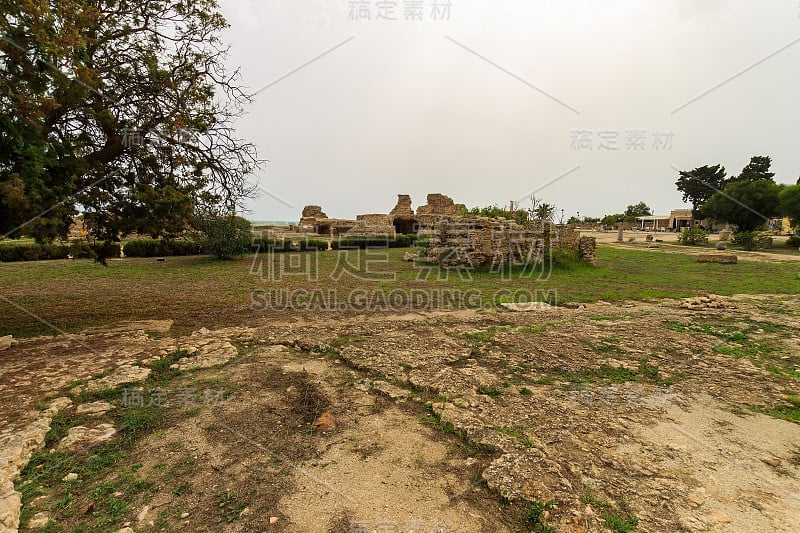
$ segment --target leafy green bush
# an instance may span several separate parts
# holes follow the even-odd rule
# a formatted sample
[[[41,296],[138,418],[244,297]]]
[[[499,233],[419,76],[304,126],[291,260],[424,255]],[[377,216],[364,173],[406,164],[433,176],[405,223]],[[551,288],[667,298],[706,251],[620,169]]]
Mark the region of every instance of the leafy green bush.
[[[0,262],[32,261],[45,260],[66,259],[71,256],[76,259],[87,258],[96,258],[98,250],[105,244],[101,243],[89,244],[81,241],[77,241],[68,246],[64,245],[48,244],[43,245],[37,244],[7,244],[0,247]],[[107,247],[107,257],[119,257],[120,247],[118,243],[109,243]]]
[[[772,237],[762,233],[754,231],[746,231],[733,234],[732,243],[743,248],[745,250],[751,251],[764,248],[768,248],[772,246]]]
[[[222,259],[229,259],[249,253],[252,249],[253,243],[252,225],[249,221],[241,217],[233,215],[204,215],[199,218],[202,235],[202,248]]]
[[[678,242],[683,245],[696,246],[696,245],[708,243],[708,237],[709,233],[698,228],[693,228],[691,229],[684,229],[678,237]]]
[[[147,239],[137,239],[127,242],[124,246],[124,252],[126,257],[153,257],[168,256],[197,255],[201,253],[201,246],[197,243],[187,240],[175,240]]]
[[[786,246],[794,248],[799,248],[800,246],[800,235],[795,234],[789,237],[786,242]]]

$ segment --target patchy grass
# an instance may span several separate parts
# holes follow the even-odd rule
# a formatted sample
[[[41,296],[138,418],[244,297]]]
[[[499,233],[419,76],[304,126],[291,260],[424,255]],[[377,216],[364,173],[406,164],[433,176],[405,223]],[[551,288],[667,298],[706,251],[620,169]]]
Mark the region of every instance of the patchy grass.
[[[486,395],[492,397],[503,395],[503,391],[495,387],[480,387],[476,390],[478,394]]]
[[[526,431],[527,428],[519,426],[510,427],[500,426],[494,426],[493,428],[499,432],[514,438],[519,444],[527,448],[530,448],[534,447],[534,442],[527,436]]]
[[[800,424],[800,397],[794,396],[787,396],[786,400],[786,404],[773,407],[749,406],[750,410],[760,413],[779,419],[785,420]]]
[[[554,527],[546,525],[542,521],[542,514],[546,511],[551,510],[556,503],[554,500],[546,502],[535,501],[526,506],[524,513],[524,519],[527,524],[533,527],[533,531],[537,533],[557,533],[557,531]]]
[[[453,273],[443,278],[420,279],[414,264],[402,260],[404,249],[387,249],[385,261],[351,258],[364,272],[361,276],[350,275],[332,276],[339,264],[337,252],[315,252],[318,272],[315,279],[299,276],[286,276],[277,281],[264,280],[258,275],[260,262],[272,258],[251,256],[229,261],[218,261],[205,257],[173,257],[166,266],[150,258],[129,258],[109,261],[109,267],[104,267],[89,260],[65,260],[0,264],[0,283],[5,297],[16,305],[0,301],[0,335],[12,334],[17,338],[57,333],[46,322],[66,332],[76,332],[91,326],[102,326],[128,320],[173,319],[175,323],[172,334],[182,334],[203,327],[214,328],[247,323],[267,315],[283,313],[285,308],[252,309],[252,290],[334,290],[343,298],[356,289],[368,294],[389,289],[452,291],[454,295],[466,290],[480,296],[469,305],[490,306],[509,299],[509,292],[520,287],[520,283],[538,299],[557,299],[558,303],[693,296],[703,290],[723,295],[740,294],[800,294],[800,283],[786,283],[797,278],[797,265],[790,263],[742,261],[725,269],[730,275],[718,276],[719,265],[696,263],[693,257],[680,254],[601,247],[597,251],[597,267],[555,268],[546,280],[510,279],[489,272],[465,271],[463,276]],[[394,281],[375,280],[382,273],[390,274]],[[15,306],[19,306],[43,320],[39,320]],[[430,299],[423,304],[430,307]]]

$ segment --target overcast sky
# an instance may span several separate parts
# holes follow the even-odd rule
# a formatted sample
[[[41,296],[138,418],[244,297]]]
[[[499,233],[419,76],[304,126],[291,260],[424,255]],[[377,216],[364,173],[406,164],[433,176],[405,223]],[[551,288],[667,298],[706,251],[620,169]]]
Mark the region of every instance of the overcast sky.
[[[244,84],[253,92],[265,87],[239,124],[239,135],[255,143],[269,166],[257,177],[264,192],[250,206],[249,218],[259,220],[296,220],[304,204],[320,204],[330,217],[351,218],[360,213],[389,212],[399,193],[411,194],[414,207],[424,204],[427,192],[441,192],[468,206],[500,204],[535,194],[570,214],[605,216],[643,199],[660,215],[683,205],[674,185],[678,169],[721,163],[737,174],[753,155],[771,155],[777,182],[794,183],[800,173],[800,114],[797,109],[800,56],[800,5],[797,0],[704,0],[556,1],[446,0],[353,2],[346,0],[221,0],[222,10],[232,27],[223,37],[231,45],[230,66],[241,66]]]

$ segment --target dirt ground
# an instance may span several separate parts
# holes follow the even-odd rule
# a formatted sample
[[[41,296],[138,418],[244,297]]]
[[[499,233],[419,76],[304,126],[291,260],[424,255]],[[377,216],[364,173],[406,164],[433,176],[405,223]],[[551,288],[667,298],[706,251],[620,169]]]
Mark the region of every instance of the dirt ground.
[[[252,326],[171,337],[169,321],[140,322],[78,335],[24,339],[0,354],[0,423],[5,443],[45,416],[52,429],[15,485],[23,495],[22,531],[29,529],[33,518],[50,531],[285,531],[290,532],[405,531],[703,531],[740,532],[797,531],[800,509],[800,297],[764,295],[582,305],[515,312],[499,309],[340,317],[330,314],[298,314]],[[101,468],[88,468],[100,453],[93,443],[66,454],[59,442],[70,426],[98,427],[102,423],[114,424],[118,431],[110,442],[129,442]],[[149,416],[159,411],[148,431],[131,432],[134,415]],[[114,409],[87,416],[85,406],[102,396]],[[133,387],[151,401],[136,409],[125,403]],[[45,410],[58,396],[72,399],[56,416]],[[164,401],[152,406],[155,389],[165,394]],[[78,472],[77,480],[65,482],[67,472]],[[52,465],[54,455],[70,466]],[[131,378],[144,368],[151,374]]]

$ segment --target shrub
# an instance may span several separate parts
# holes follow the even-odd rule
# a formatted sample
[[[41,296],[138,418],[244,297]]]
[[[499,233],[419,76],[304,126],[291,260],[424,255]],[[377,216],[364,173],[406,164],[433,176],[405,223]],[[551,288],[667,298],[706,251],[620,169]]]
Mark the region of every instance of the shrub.
[[[41,244],[11,244],[0,246],[0,262],[32,261],[43,260],[66,259],[71,255],[74,259],[89,258],[96,258],[100,249],[105,243],[96,243],[90,244],[80,241],[75,241],[69,245]],[[106,248],[107,252],[106,257],[119,257],[120,247],[118,243],[109,243]]]
[[[734,234],[732,241],[733,244],[740,246],[745,250],[751,251],[764,248],[768,248],[772,246],[772,237],[759,232],[751,231],[739,232]]]
[[[251,223],[246,219],[233,215],[222,216],[214,215],[205,215],[200,217],[200,223],[203,236],[202,241],[203,249],[221,259],[227,259],[237,257],[248,253],[252,250],[253,236]]]
[[[124,246],[124,252],[126,257],[151,257],[168,256],[197,255],[201,253],[201,247],[198,243],[191,241],[182,239],[178,240],[142,239],[128,241]]]
[[[709,233],[698,228],[684,229],[678,237],[678,242],[683,245],[695,246],[700,244],[704,244],[708,242],[708,237]]]
[[[789,237],[786,242],[786,246],[794,248],[799,248],[800,246],[800,235],[795,234]]]

